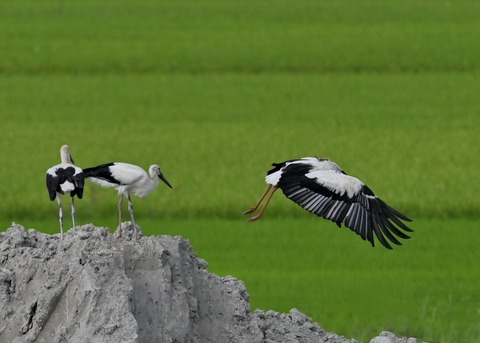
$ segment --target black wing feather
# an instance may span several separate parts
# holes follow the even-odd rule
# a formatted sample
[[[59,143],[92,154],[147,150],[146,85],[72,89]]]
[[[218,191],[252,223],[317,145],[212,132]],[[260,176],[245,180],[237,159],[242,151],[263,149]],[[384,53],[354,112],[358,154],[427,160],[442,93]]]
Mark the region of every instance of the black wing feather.
[[[63,194],[65,192],[61,189],[61,185],[66,182],[69,182],[75,185],[74,189],[69,193],[72,197],[76,195],[80,199],[83,197],[84,179],[83,173],[74,174],[76,171],[74,167],[70,166],[65,168],[63,167],[59,167],[52,170],[55,174],[47,172],[46,177],[46,184],[50,199],[53,201],[56,197],[56,193]]]
[[[83,169],[84,176],[85,178],[92,177],[104,180],[114,184],[121,184],[121,182],[114,178],[111,173],[109,168],[114,165],[114,162],[109,162],[111,163],[107,163],[93,167]]]
[[[53,200],[56,198],[56,194],[58,188],[59,190],[59,180],[60,180],[58,176],[54,176],[48,173],[46,175],[46,184],[49,195],[50,200],[54,201]]]
[[[374,247],[374,234],[382,245],[390,249],[392,248],[388,241],[398,245],[402,244],[396,237],[405,239],[410,237],[400,230],[414,231],[401,221],[412,221],[408,217],[397,211],[378,198],[368,186],[363,185],[361,190],[352,197],[348,197],[346,192],[342,194],[337,193],[324,186],[316,180],[305,176],[311,170],[312,166],[306,163],[296,163],[292,159],[288,165],[284,162],[271,164],[275,167],[270,170],[268,174],[282,170],[281,176],[277,185],[287,197],[308,211],[336,223],[340,227],[342,223],[356,233],[363,239],[369,241]]]
[[[72,178],[75,185],[75,190],[71,192],[71,196],[78,195],[76,196],[80,199],[82,199],[84,190],[84,172],[78,174],[74,174]]]

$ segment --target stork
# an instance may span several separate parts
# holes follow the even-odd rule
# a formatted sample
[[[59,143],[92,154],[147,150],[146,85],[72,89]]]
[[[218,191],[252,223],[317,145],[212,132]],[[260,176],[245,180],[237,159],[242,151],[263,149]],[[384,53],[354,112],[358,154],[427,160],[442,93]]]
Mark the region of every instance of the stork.
[[[268,194],[266,202],[258,213],[247,220],[251,222],[258,220],[263,214],[275,191],[280,188],[286,197],[308,211],[336,223],[339,228],[343,224],[359,235],[363,240],[367,240],[374,246],[374,233],[383,246],[389,249],[392,248],[388,240],[398,245],[402,245],[395,236],[405,239],[411,238],[399,229],[410,232],[414,231],[401,221],[411,222],[409,218],[391,207],[375,195],[371,189],[357,178],[348,175],[335,163],[326,158],[307,157],[272,164],[273,168],[267,172],[266,181],[268,187],[259,200],[253,207],[243,213],[248,214],[254,213]]]
[[[158,187],[160,179],[171,188],[172,187],[163,174],[159,166],[154,164],[150,166],[148,175],[144,169],[136,165],[120,162],[112,162],[93,167],[84,169],[85,178],[98,185],[109,188],[113,188],[117,190],[120,198],[118,205],[119,227],[121,229],[122,217],[122,208],[124,195],[128,201],[128,208],[132,223],[135,225],[133,206],[131,199],[131,193],[134,193],[137,197],[142,198],[146,196]]]
[[[62,211],[61,196],[70,191],[71,201],[71,207],[72,225],[75,227],[76,210],[74,200],[75,195],[81,200],[83,196],[84,184],[83,170],[75,165],[71,153],[71,148],[67,145],[63,145],[60,150],[61,163],[49,168],[46,173],[46,184],[51,202],[57,198],[59,209],[59,218],[61,234],[63,238],[63,209]]]

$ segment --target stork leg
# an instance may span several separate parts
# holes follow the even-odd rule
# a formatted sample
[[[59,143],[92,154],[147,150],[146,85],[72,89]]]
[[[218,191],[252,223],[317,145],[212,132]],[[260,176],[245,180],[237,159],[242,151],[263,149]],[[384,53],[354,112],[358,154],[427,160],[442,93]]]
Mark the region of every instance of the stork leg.
[[[269,191],[272,187],[272,185],[268,185],[267,189],[266,190],[256,204],[251,208],[247,210],[243,213],[244,215],[252,213],[256,211],[258,207],[261,203]]]
[[[57,194],[57,201],[59,208],[59,219],[61,235],[61,238],[63,238],[63,212],[62,208],[61,199],[60,195]]]
[[[132,203],[130,194],[127,195],[128,204],[128,208],[129,210],[132,223],[132,224],[136,225],[135,224],[133,209],[133,203]]]
[[[122,220],[122,211],[123,199],[123,195],[124,194],[120,195],[120,197],[118,205],[119,224],[120,229],[121,228]]]
[[[71,197],[72,201],[71,206],[72,224],[72,227],[75,227],[76,225],[76,210],[74,202],[74,197]]]
[[[273,189],[266,201],[260,212],[256,215],[252,217],[249,218],[248,221],[251,222],[258,220],[263,214],[273,195],[278,188],[277,187],[273,187]],[[263,198],[270,188],[270,186],[267,190],[267,191],[262,198],[263,200]]]

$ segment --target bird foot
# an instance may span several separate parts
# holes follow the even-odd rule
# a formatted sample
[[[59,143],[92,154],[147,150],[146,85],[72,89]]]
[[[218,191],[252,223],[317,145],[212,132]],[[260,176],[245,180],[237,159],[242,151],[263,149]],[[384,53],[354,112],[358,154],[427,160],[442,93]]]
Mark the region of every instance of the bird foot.
[[[247,219],[249,220],[246,221],[250,222],[254,222],[257,221],[260,217],[261,216],[256,215],[254,216],[253,216]]]
[[[249,209],[244,212],[243,211],[243,215],[245,215],[253,213],[256,209],[255,208],[251,208]]]
[[[144,237],[144,235],[141,229],[138,225],[131,222],[124,222],[126,223],[121,223],[118,227],[114,235],[118,238],[124,238],[128,240],[132,240],[133,239],[138,240],[142,237]]]

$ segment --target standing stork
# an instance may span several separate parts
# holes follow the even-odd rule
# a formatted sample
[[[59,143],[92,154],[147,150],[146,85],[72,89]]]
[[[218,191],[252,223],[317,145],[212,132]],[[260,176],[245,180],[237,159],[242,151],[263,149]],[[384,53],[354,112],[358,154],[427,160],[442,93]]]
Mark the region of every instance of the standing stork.
[[[382,245],[390,249],[392,248],[386,238],[397,245],[402,245],[395,236],[405,239],[411,238],[401,231],[414,231],[401,221],[412,221],[409,218],[392,208],[374,194],[370,188],[357,178],[348,175],[336,164],[328,159],[311,157],[298,159],[272,164],[274,168],[268,171],[265,180],[268,185],[267,189],[257,203],[243,214],[249,214],[255,212],[266,196],[270,192],[265,204],[257,215],[250,217],[248,221],[256,221],[261,217],[276,190],[280,188],[287,197],[308,211],[336,223],[339,228],[342,223],[360,236],[363,240],[367,240],[374,246],[374,232]]]
[[[57,198],[59,209],[59,219],[62,238],[63,236],[63,213],[61,201],[61,196],[70,191],[71,201],[71,208],[72,224],[75,228],[75,221],[76,211],[74,201],[75,194],[80,200],[83,196],[84,183],[83,170],[75,165],[70,152],[70,146],[64,145],[60,148],[61,163],[49,168],[46,173],[46,184],[51,202]]]
[[[128,208],[132,223],[135,224],[133,209],[133,205],[130,194],[133,192],[137,197],[142,198],[146,196],[158,187],[160,179],[171,188],[172,187],[161,171],[159,166],[154,164],[150,166],[148,175],[145,170],[138,166],[131,164],[119,162],[112,162],[93,167],[84,169],[85,177],[94,183],[103,187],[112,188],[117,190],[120,198],[118,204],[119,226],[121,229],[122,217],[122,213],[123,197],[126,196],[128,201]]]

